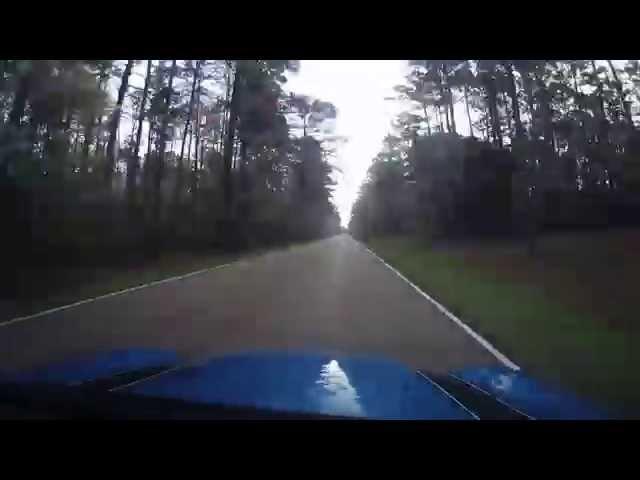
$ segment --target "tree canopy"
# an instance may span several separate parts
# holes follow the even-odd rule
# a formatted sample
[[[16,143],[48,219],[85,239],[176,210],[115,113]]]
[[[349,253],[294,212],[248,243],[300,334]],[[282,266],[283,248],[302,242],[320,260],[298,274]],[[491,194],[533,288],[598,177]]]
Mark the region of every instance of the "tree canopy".
[[[16,222],[9,230],[25,248],[24,263],[42,255],[62,261],[84,258],[105,259],[126,252],[153,256],[163,249],[217,246],[233,248],[326,235],[338,230],[339,218],[331,200],[331,166],[327,160],[320,125],[338,115],[334,106],[325,101],[283,91],[287,75],[299,70],[299,61],[281,60],[1,60],[0,65],[0,174],[5,192],[10,192],[19,214],[7,213]],[[302,132],[292,116],[303,120]]]
[[[639,104],[639,61],[627,61],[622,68],[620,62],[588,60],[415,60],[408,62],[409,70],[405,83],[394,88],[398,95],[389,100],[404,102],[407,107],[394,122],[392,134],[385,139],[381,153],[374,160],[352,213],[351,230],[363,236],[370,231],[391,231],[428,225],[431,231],[448,230],[457,222],[468,224],[471,192],[488,187],[486,176],[493,177],[491,189],[509,192],[507,209],[523,212],[520,216],[536,223],[547,221],[550,202],[551,195],[580,199],[598,194],[608,202],[639,192],[640,138],[633,113]],[[468,139],[460,135],[461,109],[466,117]],[[496,214],[493,210],[485,212],[487,217]],[[583,200],[566,200],[565,205]],[[461,105],[456,116],[455,104]]]

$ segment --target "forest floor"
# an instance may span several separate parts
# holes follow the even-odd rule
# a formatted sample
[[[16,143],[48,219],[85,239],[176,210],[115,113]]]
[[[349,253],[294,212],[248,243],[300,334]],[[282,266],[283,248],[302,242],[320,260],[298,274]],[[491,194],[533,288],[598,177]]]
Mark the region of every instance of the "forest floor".
[[[547,234],[540,238],[538,252],[534,258],[528,256],[524,244],[491,242],[430,246],[415,238],[399,236],[372,239],[368,244],[374,251],[461,318],[527,371],[543,379],[562,385],[603,404],[633,415],[640,414],[640,320],[638,316],[639,301],[636,284],[637,274],[640,270],[640,229],[627,229],[614,231]]]
[[[80,266],[32,267],[18,269],[18,280],[28,292],[16,301],[0,302],[0,323],[10,320],[15,317],[29,315],[45,310],[69,304],[86,299],[193,272],[214,267],[239,259],[264,253],[267,249],[262,248],[240,253],[208,252],[186,253],[163,253],[158,259],[139,262],[135,265],[119,264],[96,266]]]

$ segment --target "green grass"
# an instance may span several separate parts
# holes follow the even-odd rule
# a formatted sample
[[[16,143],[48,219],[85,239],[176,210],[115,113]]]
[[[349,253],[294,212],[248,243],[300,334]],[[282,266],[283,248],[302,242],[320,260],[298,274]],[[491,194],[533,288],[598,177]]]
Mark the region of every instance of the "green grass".
[[[528,257],[523,245],[482,245],[435,248],[410,237],[391,237],[372,239],[368,244],[374,251],[426,291],[435,297],[517,363],[536,376],[565,387],[620,412],[637,416],[640,412],[640,350],[635,348],[640,338],[636,317],[638,304],[633,279],[639,270],[638,259],[629,245],[635,245],[640,232],[628,231],[606,234],[554,235],[540,241],[539,255],[534,259]]]

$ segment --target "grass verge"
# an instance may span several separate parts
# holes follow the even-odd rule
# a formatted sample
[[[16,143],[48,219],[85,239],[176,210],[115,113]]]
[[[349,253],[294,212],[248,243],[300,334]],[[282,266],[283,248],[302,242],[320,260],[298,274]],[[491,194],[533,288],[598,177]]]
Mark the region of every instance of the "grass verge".
[[[263,247],[239,253],[164,253],[156,260],[133,266],[67,267],[58,267],[54,269],[37,268],[23,269],[19,272],[23,284],[34,284],[31,294],[15,301],[5,302],[0,311],[0,324],[16,317],[28,315],[94,297],[173,277],[243,259],[251,258],[272,250],[295,248],[299,243],[293,242],[269,248]]]
[[[24,269],[19,273],[25,280],[45,275],[50,286],[45,290],[40,288],[27,298],[22,298],[8,304],[3,310],[0,324],[18,316],[29,315],[41,311],[152,282],[223,264],[236,259],[231,255],[216,254],[211,255],[167,254],[154,261],[135,267],[114,266],[86,267],[61,267],[45,272],[40,269]]]
[[[640,412],[640,378],[637,367],[640,363],[640,350],[635,348],[640,337],[635,321],[637,303],[631,286],[623,283],[635,275],[638,259],[620,258],[631,253],[623,248],[629,240],[617,234],[596,238],[584,236],[553,236],[540,242],[540,253],[534,260],[528,257],[523,246],[495,245],[489,244],[448,248],[433,248],[414,238],[398,236],[371,239],[370,248],[419,286],[432,295],[511,358],[535,376],[570,389],[622,414],[637,416]],[[613,308],[610,292],[617,289]]]

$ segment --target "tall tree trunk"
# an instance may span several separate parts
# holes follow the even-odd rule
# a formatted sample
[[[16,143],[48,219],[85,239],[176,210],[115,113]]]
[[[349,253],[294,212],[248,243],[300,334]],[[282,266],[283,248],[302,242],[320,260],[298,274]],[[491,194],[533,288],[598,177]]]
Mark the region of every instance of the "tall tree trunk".
[[[493,144],[501,148],[503,147],[502,134],[500,124],[500,120],[497,105],[497,94],[495,80],[491,75],[488,75],[485,82],[487,93],[487,99],[489,110],[491,126],[491,135]]]
[[[233,158],[232,163],[232,170],[233,170],[237,169],[238,163],[238,158],[240,147],[240,142],[238,136],[236,136],[234,140]]]
[[[443,69],[438,67],[439,81],[440,102],[443,102],[438,104],[439,111],[444,105],[445,117],[445,122],[447,129],[447,133],[449,133],[451,129],[450,125],[447,93],[446,89],[443,76]]]
[[[234,155],[236,128],[238,117],[239,98],[241,94],[242,61],[237,61],[232,90],[230,96],[229,113],[228,126],[225,140],[223,156],[223,182],[224,198],[225,216],[228,221],[232,218],[233,210],[233,199],[232,166]]]
[[[148,123],[149,123],[147,139],[147,160],[149,160],[151,155],[153,140],[153,127],[154,119],[149,119]]]
[[[448,118],[450,115],[450,123],[448,124],[449,132],[455,134],[457,133],[456,128],[454,109],[454,103],[453,92],[451,87],[449,83],[448,70],[446,64],[442,64],[442,71],[446,94],[447,101],[447,105],[445,107],[448,111]]]
[[[78,143],[78,139],[79,137],[77,133],[74,136],[73,151],[74,158],[77,152]]]
[[[158,150],[155,163],[153,184],[154,190],[154,197],[152,217],[155,228],[159,227],[160,222],[161,206],[162,199],[161,184],[164,171],[165,156],[168,133],[168,126],[170,114],[171,97],[173,90],[173,83],[176,71],[177,61],[173,60],[169,75],[168,84],[164,98],[165,110],[162,115],[161,124],[158,140]],[[154,239],[159,241],[159,238]],[[156,242],[155,246],[158,246]]]
[[[193,126],[191,126],[191,128],[189,130],[189,138],[187,152],[187,162],[190,162],[191,158],[191,154],[193,137]]]
[[[581,93],[578,86],[577,79],[579,72],[577,66],[572,61],[571,68],[572,77],[574,85],[574,90],[577,94]]]
[[[482,123],[482,129],[483,139],[487,141],[491,141],[490,134],[490,116],[489,111],[487,106],[485,104],[484,111],[484,120]]]
[[[174,203],[178,203],[180,199],[180,193],[183,187],[184,176],[183,167],[183,162],[186,138],[191,125],[191,121],[193,114],[193,108],[195,97],[196,87],[198,82],[200,63],[197,59],[195,68],[193,70],[193,78],[191,91],[188,110],[188,114],[182,138],[180,155],[178,160],[176,181],[174,197]]]
[[[528,178],[528,213],[526,221],[527,235],[527,248],[529,256],[534,257],[537,251],[537,241],[539,226],[539,219],[540,213],[539,200],[542,194],[539,184],[540,177],[539,168],[536,156],[528,158],[531,162],[529,167]],[[545,135],[545,141],[548,134],[548,106],[546,106],[545,90],[534,93],[534,86],[538,80],[535,74],[529,75],[523,74],[523,83],[531,116],[531,131],[533,139],[537,142],[540,135],[540,129],[536,120],[542,119],[542,131]],[[540,98],[538,101],[540,116],[536,119],[535,115],[536,114],[535,105],[536,95]]]
[[[470,136],[474,138],[474,135],[472,121],[470,113],[470,109],[468,95],[468,88],[466,84],[464,86],[464,96],[466,111],[469,127]]]
[[[63,129],[64,133],[67,138],[67,146],[69,150],[71,143],[71,134],[72,136],[71,128],[73,113],[71,108],[69,107],[68,106],[65,116],[64,124],[63,125]]]
[[[542,80],[538,80],[538,88],[540,100],[539,101],[542,115],[543,129],[543,134],[545,142],[551,147],[555,153],[555,142],[554,131],[553,127],[550,104],[550,95],[546,87],[542,82]]]
[[[9,114],[9,123],[17,127],[21,125],[22,118],[25,112],[28,97],[30,89],[30,85],[31,75],[27,73],[20,76],[18,83],[11,110]]]
[[[195,152],[194,167],[196,172],[198,168],[199,149],[200,141],[200,125],[201,119],[200,115],[201,111],[200,97],[201,87],[201,80],[200,77],[198,81],[197,92],[196,120],[195,146]],[[200,154],[200,158],[202,158],[202,154]]]
[[[597,79],[598,83],[597,88],[597,92],[599,103],[600,110],[599,115],[604,119],[605,113],[604,101],[603,94],[603,84],[599,77],[597,72],[597,68],[594,60],[591,60],[591,63],[594,75]]]
[[[102,113],[98,112],[95,123],[94,131],[96,139],[95,141],[96,145],[95,150],[95,154],[96,156],[101,152],[102,148],[102,138],[103,134],[102,127],[103,116]],[[98,92],[103,93],[106,74],[99,79],[98,84]]]
[[[93,140],[94,130],[93,117],[89,120],[89,124],[85,128],[85,132],[84,136],[82,154],[81,173],[84,174],[88,173],[88,164],[90,153],[90,146]]]
[[[422,104],[425,118],[425,121],[427,125],[427,130],[428,136],[431,136],[432,132],[431,131],[430,118],[428,112],[427,107],[425,103]]]
[[[535,107],[533,89],[533,82],[531,78],[527,72],[522,73],[523,86],[527,103],[530,119],[529,132],[532,138],[534,137],[535,127]]]
[[[44,138],[44,143],[42,151],[43,167],[45,171],[49,173],[49,159],[50,133],[49,124],[45,122],[44,129],[45,127]]]
[[[135,204],[136,188],[136,180],[139,168],[139,151],[145,114],[146,103],[149,89],[151,74],[152,60],[148,60],[142,97],[138,113],[138,122],[133,153],[128,160],[127,171],[127,181],[126,186],[128,203],[131,212]]]
[[[449,133],[457,133],[456,130],[455,117],[454,110],[453,93],[450,85],[449,84],[448,70],[446,65],[444,62],[442,65],[442,70],[443,86],[447,102],[445,106],[446,111],[447,115],[448,120],[447,125]]]
[[[191,192],[193,203],[193,207],[194,209],[196,204],[195,200],[196,196],[197,176],[197,173],[195,169],[197,169],[197,149],[195,155],[195,160],[193,166],[191,163],[191,153],[193,138],[193,123],[190,128],[189,137],[187,157],[187,164],[189,165],[191,174],[190,173],[190,178]]]
[[[129,142],[129,147],[132,148],[135,141],[136,130],[136,124],[132,117],[131,127],[131,131],[128,138],[130,139]]]
[[[191,153],[193,138],[193,123],[189,133],[188,151],[187,154],[187,162],[190,167],[190,179],[191,197],[192,205],[191,209],[192,221],[192,231],[195,232],[197,228],[197,214],[198,192],[197,193],[198,185],[198,164],[197,160],[198,156],[197,147],[196,149],[194,162],[191,165]]]
[[[501,93],[502,102],[503,102],[505,110],[505,114],[507,125],[507,130],[511,136],[512,134],[512,122],[512,114],[510,110],[508,102],[504,93]]]
[[[83,145],[83,151],[81,169],[82,174],[88,173],[88,165],[90,153],[90,147],[94,140],[94,135],[96,138],[96,149],[95,153],[97,156],[99,149],[99,139],[97,130],[99,129],[100,123],[95,120],[97,116],[96,112],[92,110],[87,126],[86,124]],[[102,92],[102,78],[100,78],[97,83],[98,94]]]
[[[625,95],[623,89],[622,83],[619,78],[611,60],[607,60],[608,64],[613,76],[616,87],[620,100],[621,109],[627,123],[632,128],[634,127],[630,109],[628,109],[625,103]]]
[[[604,90],[602,81],[601,81],[597,72],[597,68],[594,60],[591,60],[591,64],[593,71],[594,75],[597,79],[598,83],[597,88],[597,95],[599,103],[599,112],[597,113],[598,123],[598,130],[599,142],[608,142],[608,123],[606,117],[606,113],[603,94]]]
[[[449,88],[449,95],[450,101],[449,105],[450,111],[450,115],[451,129],[452,133],[457,134],[457,130],[456,126],[455,115],[454,110],[453,95],[451,88]]]
[[[440,105],[436,105],[435,107],[436,117],[437,124],[439,125],[439,130],[441,134],[444,130],[441,116]]]
[[[109,127],[109,136],[107,146],[107,154],[105,170],[105,184],[110,187],[114,171],[116,158],[117,142],[117,135],[121,114],[122,107],[128,87],[129,78],[133,66],[134,60],[128,60],[123,73],[119,89],[115,108],[111,116]]]
[[[142,180],[143,194],[143,205],[146,209],[151,204],[150,200],[152,200],[151,185],[150,185],[155,162],[151,157],[153,141],[153,125],[154,119],[149,118],[148,124],[147,143],[147,149],[146,156],[144,160],[143,176]]]
[[[449,111],[448,104],[445,103],[444,108],[446,124],[447,129],[447,133],[451,133],[451,127],[449,115]]]
[[[508,83],[509,95],[511,98],[511,109],[515,125],[515,134],[516,138],[520,138],[524,136],[524,131],[521,119],[517,92],[517,88],[512,63],[508,62],[505,66],[509,82]]]
[[[101,114],[99,114],[96,121],[96,128],[95,126],[96,134],[96,147],[95,154],[98,155],[102,150],[102,144],[101,142],[103,134],[102,127],[102,121],[103,119]]]
[[[247,142],[241,139],[240,144],[239,152],[240,172],[240,183],[243,193],[246,193],[248,190],[248,164],[248,149]]]
[[[231,76],[229,72],[229,68],[228,67],[225,75],[226,87],[226,91],[225,100],[223,104],[221,119],[220,132],[220,139],[219,152],[223,154],[225,139],[226,141],[228,114],[228,108],[230,103],[231,97]]]
[[[0,67],[0,92],[4,92],[8,77],[7,73],[9,72],[11,60],[1,60]],[[7,111],[8,106],[5,104],[1,110],[0,108],[0,123],[5,123],[5,115]]]

